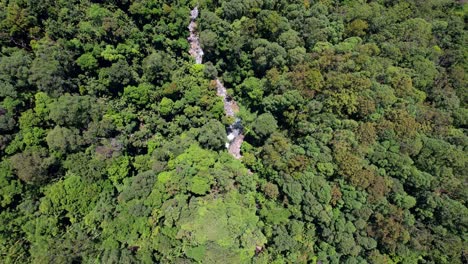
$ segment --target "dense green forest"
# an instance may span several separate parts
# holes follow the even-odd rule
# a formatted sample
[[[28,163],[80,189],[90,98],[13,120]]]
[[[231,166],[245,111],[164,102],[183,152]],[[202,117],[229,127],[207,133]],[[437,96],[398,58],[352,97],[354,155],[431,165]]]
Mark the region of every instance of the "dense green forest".
[[[462,0],[201,0],[197,1],[121,0],[0,0],[0,263],[349,263],[468,263],[468,155],[467,6]],[[225,115],[222,99],[216,94],[215,76],[219,76],[239,106],[245,139],[241,147],[242,159],[236,159],[226,151],[226,128],[234,121]],[[204,53],[203,64],[196,64],[189,52],[190,10],[198,5],[200,13],[196,23]]]

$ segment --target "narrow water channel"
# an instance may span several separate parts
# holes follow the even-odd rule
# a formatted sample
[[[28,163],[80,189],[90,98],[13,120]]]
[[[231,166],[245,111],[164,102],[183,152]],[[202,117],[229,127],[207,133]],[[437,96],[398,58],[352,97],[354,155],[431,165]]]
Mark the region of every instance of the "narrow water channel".
[[[219,78],[216,78],[217,95],[223,98],[224,108],[226,116],[235,118],[235,121],[227,129],[227,140],[226,147],[231,155],[238,159],[242,158],[240,151],[241,146],[244,139],[242,123],[240,119],[236,117],[236,114],[239,110],[237,103],[232,97],[228,95],[227,90]],[[204,54],[200,44],[196,20],[199,14],[198,6],[191,10],[190,15],[191,20],[188,27],[190,34],[188,38],[190,45],[189,53],[195,60],[198,65],[202,63]]]

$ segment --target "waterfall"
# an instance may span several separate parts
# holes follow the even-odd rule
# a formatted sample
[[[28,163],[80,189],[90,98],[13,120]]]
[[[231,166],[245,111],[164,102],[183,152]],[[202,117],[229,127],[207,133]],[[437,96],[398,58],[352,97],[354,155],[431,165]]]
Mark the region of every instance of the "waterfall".
[[[224,111],[226,116],[235,118],[235,121],[227,129],[227,140],[226,147],[231,155],[238,159],[242,158],[240,151],[241,146],[244,139],[243,130],[242,124],[240,119],[235,116],[235,115],[239,110],[237,103],[232,97],[228,95],[227,90],[219,79],[220,78],[216,78],[215,81],[216,82],[217,94],[218,96],[222,97],[224,105]],[[199,15],[198,6],[190,11],[190,17],[191,21],[188,27],[190,33],[188,40],[190,44],[190,48],[189,53],[195,60],[196,64],[201,64],[204,54],[200,44],[196,21]]]

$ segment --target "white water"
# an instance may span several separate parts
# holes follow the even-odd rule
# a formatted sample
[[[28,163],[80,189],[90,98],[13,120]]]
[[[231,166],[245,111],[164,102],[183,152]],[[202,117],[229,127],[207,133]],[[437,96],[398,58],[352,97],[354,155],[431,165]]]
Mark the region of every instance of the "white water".
[[[229,126],[227,130],[228,133],[226,147],[231,155],[238,159],[242,157],[240,153],[240,148],[244,139],[243,130],[240,119],[235,117],[236,111],[237,113],[239,109],[237,104],[232,97],[227,94],[227,90],[219,79],[220,78],[216,78],[217,95],[223,98],[224,108],[226,116],[236,118],[234,123]],[[188,40],[190,44],[190,48],[189,53],[195,60],[197,64],[201,64],[204,54],[199,41],[199,36],[198,36],[196,20],[199,14],[198,7],[195,7],[190,14],[191,21],[188,27],[190,34]]]

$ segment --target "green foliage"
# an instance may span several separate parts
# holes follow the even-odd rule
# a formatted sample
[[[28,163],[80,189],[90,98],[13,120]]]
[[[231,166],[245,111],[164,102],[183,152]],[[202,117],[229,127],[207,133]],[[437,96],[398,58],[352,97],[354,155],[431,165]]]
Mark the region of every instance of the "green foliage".
[[[286,58],[287,54],[285,49],[276,42],[270,42],[264,39],[257,39],[253,44],[255,48],[253,51],[253,56],[255,64],[255,69],[261,73],[262,73],[271,68],[276,67],[280,68],[286,64]]]
[[[435,0],[423,1],[167,1],[145,0],[122,1],[0,0],[0,89],[0,263],[410,263],[467,263],[467,138],[466,25],[467,5],[462,1]],[[188,51],[193,42],[187,39],[190,10],[197,4],[199,11],[196,28],[204,54],[202,64],[195,64]],[[227,129],[236,119],[242,127],[241,159],[233,158],[226,149]],[[216,78],[222,80],[236,106],[235,117],[226,116],[223,100],[217,95]]]
[[[173,106],[174,102],[169,98],[163,97],[159,105],[159,110],[160,112],[163,116],[168,115],[173,111]]]
[[[207,261],[221,258],[223,253],[226,254],[227,259],[243,262],[253,257],[255,246],[262,246],[265,242],[264,236],[260,233],[256,227],[258,220],[254,210],[241,206],[244,203],[250,203],[243,199],[236,193],[232,193],[223,199],[210,200],[203,202],[199,202],[185,219],[181,219],[181,232],[182,238],[187,239],[195,245],[214,244],[211,248],[205,250],[205,254],[197,257]],[[189,251],[188,255],[193,254],[193,251]]]
[[[200,128],[198,140],[204,146],[208,148],[215,149],[220,149],[224,147],[226,140],[227,135],[226,134],[226,130],[223,124],[216,120],[210,120]]]
[[[55,128],[48,132],[46,139],[48,145],[50,150],[58,151],[65,154],[65,153],[76,150],[79,146],[79,141],[78,143],[79,137],[77,129],[69,129],[64,127],[56,126]]]
[[[175,70],[175,62],[173,57],[166,53],[161,51],[158,51],[151,54],[142,61],[143,75],[149,82],[162,83],[167,80],[167,78],[171,75],[171,71]]]
[[[71,223],[78,221],[80,217],[86,215],[95,205],[96,200],[100,190],[97,183],[91,184],[82,181],[80,177],[75,175],[67,175],[65,179],[48,186],[44,192],[45,196],[41,201],[39,207],[39,211],[44,214],[52,215],[56,217],[64,215],[68,218]]]
[[[94,116],[93,109],[96,109],[92,98],[88,96],[77,96],[66,94],[66,95],[59,97],[58,100],[50,104],[50,108],[49,117],[52,121],[59,125],[72,126],[76,126],[78,127],[88,123],[91,119],[93,114]]]
[[[275,225],[283,224],[287,222],[290,216],[290,212],[286,209],[278,206],[278,205],[273,202],[269,202],[265,204],[265,207],[261,209],[260,214],[261,216],[265,218],[265,222]]]
[[[7,162],[2,162],[0,165],[0,206],[3,208],[7,208],[11,204],[21,195],[22,191],[22,186],[20,182],[14,178],[14,176],[10,166]]]
[[[264,113],[264,114],[259,115],[254,122],[252,128],[255,134],[259,139],[263,139],[266,138],[274,132],[276,131],[277,127],[277,122],[275,118],[272,114],[268,113]]]
[[[153,86],[150,84],[143,84],[145,83],[141,84],[137,87],[132,86],[128,86],[124,88],[124,97],[127,98],[130,103],[133,103],[139,106],[144,106],[148,105],[151,99],[152,95]]]
[[[27,183],[34,184],[40,184],[45,182],[51,178],[51,166],[55,163],[55,159],[53,157],[49,157],[46,149],[42,148],[32,148],[20,153],[16,154],[11,157],[11,162],[12,166],[15,170],[18,178]]]
[[[210,184],[210,180],[208,178],[200,176],[196,176],[192,178],[192,181],[190,189],[193,193],[200,195],[206,194],[211,188]]]
[[[107,173],[109,178],[115,186],[119,189],[120,185],[125,178],[127,178],[130,174],[129,170],[130,164],[130,158],[127,156],[120,156],[115,158],[110,161],[107,167]]]
[[[76,60],[76,63],[84,70],[91,70],[95,69],[98,65],[98,62],[96,58],[90,53],[86,53],[82,55]]]

